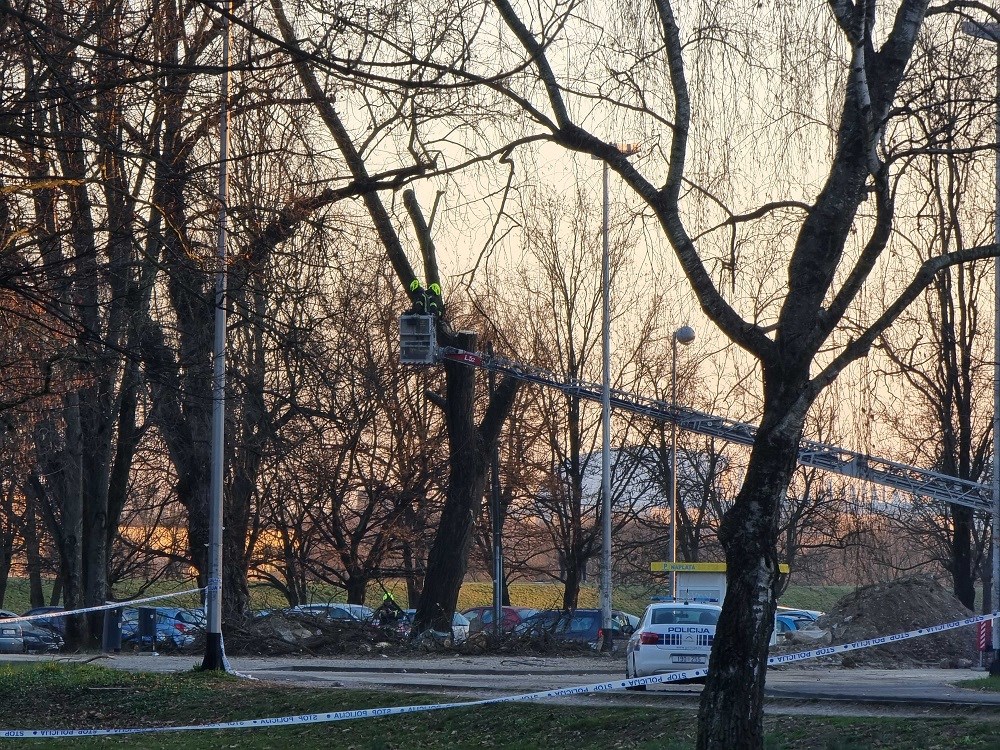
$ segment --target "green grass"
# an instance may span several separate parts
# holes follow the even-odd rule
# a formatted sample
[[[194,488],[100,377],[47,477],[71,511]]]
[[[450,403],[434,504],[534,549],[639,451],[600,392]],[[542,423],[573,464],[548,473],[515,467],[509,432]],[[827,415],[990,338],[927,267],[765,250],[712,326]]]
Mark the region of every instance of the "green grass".
[[[955,684],[964,688],[976,690],[982,692],[1000,692],[1000,677],[985,676],[981,678],[960,681]]]
[[[856,590],[854,586],[790,586],[781,599],[781,605],[828,612],[841,597]],[[540,609],[561,607],[563,587],[556,583],[515,583],[510,586],[511,605]],[[664,594],[664,584],[624,585],[615,587],[613,594],[613,608],[641,615],[652,596]],[[462,585],[458,605],[459,611],[475,606],[492,604],[492,584],[488,582],[469,582]],[[1,605],[6,609],[22,613],[30,607],[28,579],[11,577]],[[251,586],[252,605],[254,609],[276,608],[288,605],[273,587]],[[150,586],[144,593],[145,597],[191,589],[196,585],[192,582],[162,581]],[[345,601],[343,591],[332,586],[316,585],[310,592],[310,602]],[[585,607],[597,607],[599,599],[597,586],[582,586],[578,606]],[[385,586],[403,606],[408,606],[405,584],[401,579],[383,582]],[[383,593],[382,585],[374,584],[369,587],[366,603],[374,607],[380,603]],[[115,596],[120,597],[137,595],[140,587],[137,581],[134,586],[126,582],[115,587]],[[199,605],[198,595],[188,595],[170,600],[172,605],[194,607]],[[52,588],[52,581],[45,581],[43,585],[47,602]]]
[[[852,585],[832,586],[812,586],[790,585],[780,599],[780,605],[789,607],[830,612],[835,604],[843,597],[855,591],[857,587]]]
[[[575,750],[619,748],[686,750],[694,747],[695,712],[671,708],[570,706],[541,703],[483,706],[372,719],[266,729],[167,733],[115,737],[30,740],[30,748],[93,748],[104,747],[186,749],[232,748],[309,750],[334,747],[357,750],[500,747],[515,750]],[[126,673],[94,666],[50,664],[0,665],[0,732],[20,728],[94,728],[180,725],[455,700],[436,696],[294,687],[193,672],[177,674]],[[769,750],[854,750],[862,748],[994,748],[1000,745],[1000,727],[994,722],[978,722],[959,717],[933,720],[793,717],[769,716],[765,722]],[[16,744],[0,739],[0,747],[25,747],[23,740]]]

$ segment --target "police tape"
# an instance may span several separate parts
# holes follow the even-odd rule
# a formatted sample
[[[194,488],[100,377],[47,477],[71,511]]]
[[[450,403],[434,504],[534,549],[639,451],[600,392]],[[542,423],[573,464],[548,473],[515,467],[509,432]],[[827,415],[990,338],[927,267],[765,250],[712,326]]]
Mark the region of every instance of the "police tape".
[[[69,610],[47,612],[40,614],[0,618],[0,622],[4,624],[38,620],[48,620],[95,612],[121,608],[134,608],[138,605],[204,592],[203,587],[189,590],[167,594],[158,595],[126,601]]]
[[[917,629],[902,633],[857,641],[849,644],[833,645],[796,653],[769,657],[768,666],[783,664],[834,655],[857,650],[890,644],[910,639],[934,634],[975,624],[1000,617],[1000,609],[987,614],[978,615],[944,624]]]
[[[661,675],[619,680],[471,701],[350,710],[192,725],[139,727],[113,729],[0,729],[0,738],[55,738],[126,735],[192,731],[211,731],[245,729],[259,729],[282,726],[328,723],[350,720],[379,718],[440,710],[571,697],[588,694],[599,694],[649,685],[681,682],[706,677],[708,669],[699,669]],[[1000,611],[892,635],[768,658],[768,665],[782,664],[884,645],[964,627],[1000,616]]]

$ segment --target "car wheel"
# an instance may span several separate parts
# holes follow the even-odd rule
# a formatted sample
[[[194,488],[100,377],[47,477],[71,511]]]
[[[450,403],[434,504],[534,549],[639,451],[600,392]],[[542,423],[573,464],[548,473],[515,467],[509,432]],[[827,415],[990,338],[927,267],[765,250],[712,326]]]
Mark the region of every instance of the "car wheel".
[[[631,691],[646,691],[646,685],[635,685],[637,686],[626,687],[626,690]],[[630,673],[629,664],[629,659],[626,662],[626,679],[633,679],[633,675]]]

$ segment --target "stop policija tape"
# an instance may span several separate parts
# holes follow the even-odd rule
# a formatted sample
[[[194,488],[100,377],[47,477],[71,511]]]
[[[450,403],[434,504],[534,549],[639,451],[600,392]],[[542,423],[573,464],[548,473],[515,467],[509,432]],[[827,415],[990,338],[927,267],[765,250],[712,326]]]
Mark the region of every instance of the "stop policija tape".
[[[612,681],[473,701],[350,710],[193,725],[108,729],[0,729],[0,738],[19,738],[23,739],[128,735],[136,734],[212,730],[258,729],[281,726],[327,723],[359,719],[369,719],[441,710],[515,702],[534,701],[616,691],[645,685],[666,684],[705,677],[708,669],[700,669],[661,675]],[[1000,610],[988,614],[980,615],[940,625],[921,628],[902,633],[833,646],[829,646],[768,658],[769,667],[878,646],[956,629],[999,617]]]
[[[34,615],[0,618],[0,623],[15,623],[45,619],[48,620],[95,612],[121,608],[133,608],[139,605],[155,601],[159,601],[202,592],[206,589],[198,588],[185,591],[152,596],[143,598],[71,610],[57,611]]]

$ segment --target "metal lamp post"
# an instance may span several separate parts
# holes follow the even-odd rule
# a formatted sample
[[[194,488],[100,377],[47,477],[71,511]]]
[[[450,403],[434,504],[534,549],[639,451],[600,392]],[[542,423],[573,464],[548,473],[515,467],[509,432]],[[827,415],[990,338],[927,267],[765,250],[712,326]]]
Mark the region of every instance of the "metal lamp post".
[[[677,423],[676,418],[677,396],[677,344],[690,345],[695,339],[695,330],[689,326],[682,326],[675,331],[672,337],[671,378],[671,406],[675,413],[675,418],[671,423],[671,457],[670,490],[671,513],[670,522],[670,563],[677,563],[677,500],[678,496],[677,483],[677,472],[678,468],[677,453]],[[671,571],[671,596],[676,597],[677,593],[676,587],[677,575],[676,571]]]
[[[991,527],[992,545],[992,579],[993,589],[992,610],[1000,609],[1000,463],[1000,376],[1000,258],[995,258],[994,263],[995,274],[994,317],[994,397],[992,495],[993,507]],[[1000,24],[992,23],[964,22],[961,29],[971,36],[997,44],[998,74],[996,81],[996,142],[1000,143]],[[995,196],[994,241],[1000,245],[1000,144],[995,156]],[[994,655],[989,671],[992,676],[1000,675],[1000,631],[997,621],[993,620],[991,647]]]
[[[609,168],[606,160],[603,164],[602,287],[603,313],[602,322],[602,485],[602,568],[600,598],[603,637],[601,650],[610,650],[612,645],[611,632],[612,628],[611,615],[612,608],[611,543],[612,529],[610,463],[610,274],[609,247]],[[638,144],[617,144],[612,144],[622,155],[629,156],[639,152]]]
[[[206,612],[207,616],[206,645],[202,666],[204,670],[227,670],[221,627],[223,547],[223,491],[225,396],[225,337],[226,333],[228,168],[229,150],[229,115],[228,104],[230,84],[230,23],[231,3],[227,3],[223,20],[222,50],[223,63],[219,133],[220,143],[220,157],[218,191],[219,204],[215,298],[215,316],[212,389],[213,411],[212,416],[211,477],[209,518],[208,573],[206,592]]]

